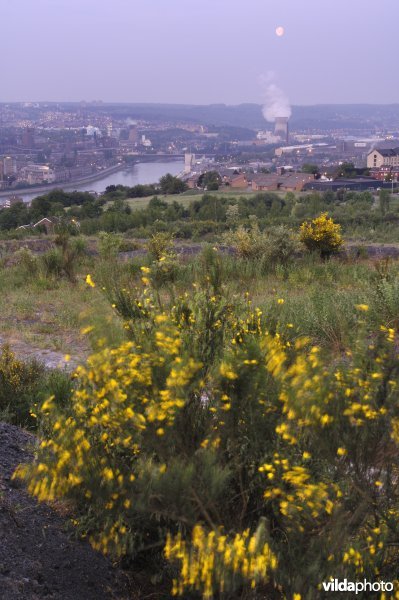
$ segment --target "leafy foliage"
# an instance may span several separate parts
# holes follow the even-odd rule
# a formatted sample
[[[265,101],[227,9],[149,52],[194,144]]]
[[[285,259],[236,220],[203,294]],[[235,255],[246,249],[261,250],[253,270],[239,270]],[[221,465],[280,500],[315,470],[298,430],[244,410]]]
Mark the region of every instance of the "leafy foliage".
[[[160,189],[163,194],[178,194],[185,191],[187,189],[187,185],[179,178],[172,175],[169,173],[160,178],[159,185],[160,183]]]
[[[295,332],[295,324],[272,323],[245,297],[231,297],[221,278],[222,262],[216,249],[208,248],[200,260],[202,277],[192,291],[179,295],[176,289],[159,288],[151,282],[160,259],[143,268],[141,285],[120,291],[114,304],[124,323],[127,339],[113,348],[102,345],[76,373],[76,387],[68,404],[51,398],[42,405],[44,431],[50,432],[39,448],[36,464],[19,469],[31,492],[42,500],[67,499],[75,505],[78,529],[88,535],[94,547],[115,556],[151,556],[151,566],[171,563],[172,593],[185,597],[195,591],[207,599],[224,592],[244,594],[255,588],[263,598],[320,598],[319,582],[334,578],[380,578],[389,582],[396,578],[399,501],[397,451],[399,443],[398,336],[395,329],[380,322],[371,335],[365,324],[370,310],[366,303],[356,304],[355,341],[334,355]],[[283,297],[275,305],[283,310]]]
[[[306,222],[301,225],[300,232],[300,240],[305,245],[308,250],[317,252],[323,257],[327,257],[334,253],[338,252],[343,243],[340,225],[335,223],[331,218],[329,218],[327,213],[322,213],[321,215],[310,222]]]
[[[6,344],[1,348],[0,361],[0,404],[1,418],[16,424],[28,425],[32,426],[35,422],[35,416],[32,416],[34,409],[33,405],[35,396],[44,373],[42,365],[34,360],[26,363],[18,359]]]
[[[251,228],[247,229],[242,226],[238,226],[236,230],[227,232],[223,237],[224,242],[232,247],[236,252],[239,257],[249,259],[263,259],[265,264],[271,266],[278,264],[285,264],[290,261],[298,250],[298,244],[296,238],[290,230],[284,226],[275,227],[261,232],[256,221],[251,222]]]

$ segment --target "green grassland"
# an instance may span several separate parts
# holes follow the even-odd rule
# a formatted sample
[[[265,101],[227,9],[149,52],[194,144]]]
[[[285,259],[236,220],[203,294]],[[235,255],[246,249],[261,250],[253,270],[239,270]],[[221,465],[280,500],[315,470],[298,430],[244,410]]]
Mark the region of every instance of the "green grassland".
[[[195,191],[193,190],[189,190],[181,194],[169,195],[159,195],[160,198],[168,203],[178,202],[186,208],[188,208],[193,201],[200,200],[204,192],[199,190]],[[224,188],[219,190],[210,192],[213,197],[222,198],[245,198],[247,199],[253,197],[258,193],[251,190],[232,189]],[[146,208],[152,197],[145,197],[143,198],[127,198],[126,201],[132,209],[137,209]],[[277,191],[273,193],[280,197],[284,197],[286,192]]]
[[[0,270],[0,309],[2,316],[0,328],[0,338],[23,342],[38,348],[55,350],[83,357],[89,352],[88,340],[79,332],[87,325],[95,326],[95,338],[105,337],[113,342],[120,340],[123,333],[121,325],[109,303],[106,292],[116,286],[133,287],[140,284],[140,265],[147,265],[150,260],[142,243],[142,255],[122,262],[94,257],[85,257],[78,268],[75,284],[62,277],[48,277],[35,273],[30,273],[21,265],[4,266]],[[354,260],[335,258],[323,263],[311,256],[296,259],[286,266],[272,265],[266,267],[258,261],[246,260],[229,255],[220,255],[226,296],[239,296],[248,291],[253,302],[274,319],[278,317],[281,323],[296,322],[299,333],[310,335],[320,344],[339,344],[351,335],[353,322],[356,315],[355,304],[366,302],[376,302],[375,311],[381,310],[381,300],[376,291],[380,261],[361,258]],[[194,257],[182,256],[176,259],[174,286],[180,295],[188,292],[201,281],[202,257],[199,244]],[[398,261],[389,260],[390,277],[395,283],[385,309],[391,320],[399,318],[399,303],[394,294],[399,268]],[[93,290],[85,282],[88,272],[98,284]],[[276,305],[276,298],[284,298],[284,304]]]

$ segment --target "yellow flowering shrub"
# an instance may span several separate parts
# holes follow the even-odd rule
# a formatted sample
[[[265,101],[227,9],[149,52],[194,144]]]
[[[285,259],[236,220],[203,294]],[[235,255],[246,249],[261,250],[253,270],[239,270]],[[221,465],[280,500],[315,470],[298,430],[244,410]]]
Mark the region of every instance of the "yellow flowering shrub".
[[[277,566],[277,560],[265,539],[263,522],[251,536],[249,528],[230,537],[224,534],[222,530],[212,531],[207,531],[200,525],[194,526],[190,542],[183,539],[180,532],[174,537],[168,534],[164,551],[166,559],[170,561],[177,561],[180,565],[181,576],[173,582],[172,595],[182,595],[189,589],[201,592],[204,599],[210,600],[214,595],[215,588],[223,592],[227,589],[232,589],[232,580],[251,580],[251,587],[255,588],[257,582],[266,582],[269,577],[269,572],[275,570]]]
[[[300,228],[300,240],[308,250],[319,252],[322,257],[326,257],[334,253],[338,252],[344,242],[341,235],[341,225],[334,223],[333,218],[329,218],[327,213],[322,213],[320,216],[309,222],[304,222]]]
[[[172,594],[186,597],[192,593],[208,599],[224,593],[257,593],[271,599],[296,598],[319,599],[319,583],[337,577],[395,580],[399,555],[399,464],[397,459],[399,443],[399,339],[396,330],[384,326],[372,333],[362,330],[364,310],[357,309],[359,338],[352,348],[333,356],[304,337],[286,339],[280,331],[268,331],[266,316],[246,299],[234,303],[226,297],[218,283],[217,267],[202,289],[176,297],[167,309],[151,282],[151,266],[142,269],[141,289],[116,296],[115,308],[125,323],[126,341],[115,348],[102,347],[75,373],[76,385],[70,404],[62,408],[51,398],[41,407],[51,426],[50,436],[41,442],[35,464],[19,469],[33,494],[41,500],[66,499],[75,504],[77,527],[88,536],[94,547],[113,556],[152,556],[148,564],[155,565],[154,551],[164,577],[170,579]]]
[[[149,437],[164,445],[178,412],[182,410],[190,393],[190,385],[201,365],[189,358],[184,361],[179,355],[180,341],[177,329],[162,321],[153,337],[153,345],[156,352],[148,354],[132,342],[126,342],[116,348],[104,348],[89,358],[86,366],[77,367],[75,375],[79,383],[73,395],[71,405],[66,412],[60,412],[52,397],[43,404],[42,412],[47,414],[53,425],[51,438],[42,441],[39,450],[39,461],[31,468],[29,490],[41,500],[51,501],[61,497],[69,497],[80,505],[89,501],[101,525],[98,532],[91,537],[94,546],[106,552],[124,553],[132,545],[131,530],[127,525],[136,483],[140,471],[147,478],[147,466],[140,462]],[[156,459],[155,448],[151,448],[153,470],[158,473],[163,465]],[[21,468],[20,473],[28,473],[27,468]]]

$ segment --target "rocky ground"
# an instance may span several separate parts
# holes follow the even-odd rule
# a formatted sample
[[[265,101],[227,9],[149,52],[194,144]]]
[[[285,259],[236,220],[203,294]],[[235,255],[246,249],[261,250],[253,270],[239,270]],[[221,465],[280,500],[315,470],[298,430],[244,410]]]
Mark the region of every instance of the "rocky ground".
[[[48,369],[58,369],[65,370],[69,372],[73,371],[79,363],[79,357],[72,357],[68,362],[65,358],[65,354],[60,352],[47,349],[39,348],[32,346],[14,337],[0,335],[0,347],[4,345],[9,345],[13,353],[21,360],[28,361],[34,359],[41,363]]]
[[[124,600],[141,597],[131,591],[127,576],[121,571],[114,568],[106,558],[92,550],[89,544],[75,539],[72,534],[68,519],[44,504],[39,504],[28,495],[21,484],[10,479],[18,464],[31,460],[35,437],[16,427],[0,422],[0,600]]]

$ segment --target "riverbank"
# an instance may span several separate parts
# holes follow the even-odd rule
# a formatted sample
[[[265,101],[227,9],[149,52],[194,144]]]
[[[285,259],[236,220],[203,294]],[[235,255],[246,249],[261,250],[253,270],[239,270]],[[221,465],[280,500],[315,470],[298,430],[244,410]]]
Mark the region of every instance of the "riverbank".
[[[0,191],[0,199],[15,194],[21,197],[24,202],[28,202],[39,195],[48,193],[52,190],[57,189],[61,189],[65,191],[92,191],[100,194],[110,185],[117,185],[119,184],[131,187],[138,184],[146,184],[157,183],[161,177],[167,173],[176,175],[182,171],[184,164],[182,160],[160,160],[153,160],[147,161],[144,157],[136,159],[142,161],[130,164],[120,163],[84,178],[70,182],[64,183],[60,182],[36,187],[7,190]]]
[[[48,184],[39,187],[15,188],[0,191],[0,197],[8,197],[13,194],[22,196],[27,194],[31,195],[37,193],[37,195],[43,192],[47,193],[55,189],[62,189],[68,191],[74,190],[76,186],[80,186],[89,183],[103,179],[106,176],[122,170],[126,168],[126,164],[122,163],[118,163],[118,164],[83,178],[67,182],[60,182]]]

